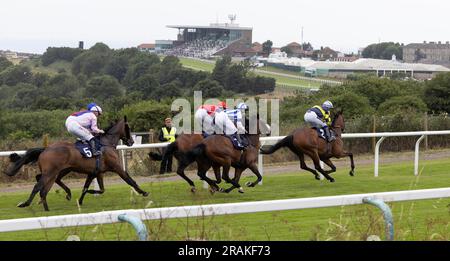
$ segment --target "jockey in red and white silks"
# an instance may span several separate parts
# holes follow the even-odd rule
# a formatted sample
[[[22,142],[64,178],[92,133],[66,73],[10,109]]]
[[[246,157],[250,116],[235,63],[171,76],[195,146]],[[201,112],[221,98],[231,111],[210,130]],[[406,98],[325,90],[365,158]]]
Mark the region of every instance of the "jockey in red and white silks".
[[[195,129],[201,129],[204,136],[210,135],[214,134],[214,128],[213,121],[215,112],[217,108],[217,106],[213,105],[201,105],[195,113],[194,117],[195,119],[195,125],[196,123],[198,128]]]

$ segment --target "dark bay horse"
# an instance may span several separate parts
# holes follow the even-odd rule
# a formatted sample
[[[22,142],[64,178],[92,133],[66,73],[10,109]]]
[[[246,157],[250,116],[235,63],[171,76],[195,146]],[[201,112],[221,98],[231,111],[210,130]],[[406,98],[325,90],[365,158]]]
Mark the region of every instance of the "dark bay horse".
[[[72,171],[88,175],[83,188],[82,194],[79,200],[81,206],[86,193],[95,194],[101,194],[105,192],[103,181],[103,173],[109,171],[117,173],[126,183],[133,187],[136,191],[144,196],[148,196],[147,192],[143,191],[122,167],[120,163],[120,159],[116,148],[120,139],[128,146],[132,146],[134,142],[131,136],[130,128],[125,117],[104,131],[106,132],[100,136],[100,141],[103,146],[98,166],[95,158],[83,158],[79,151],[75,147],[73,143],[67,142],[59,142],[52,144],[46,148],[37,148],[28,150],[23,157],[16,155],[11,155],[10,158],[14,163],[6,172],[7,175],[12,176],[16,174],[23,165],[37,161],[41,174],[38,175],[37,182],[32,191],[27,201],[19,204],[18,207],[26,207],[30,205],[35,195],[39,192],[45,211],[49,210],[46,198],[49,191],[55,182],[63,188],[67,194],[67,199],[70,199],[71,195],[70,190],[60,179]],[[88,190],[93,178],[97,178],[99,184],[100,190]]]
[[[258,118],[257,123],[257,134],[245,134],[249,142],[249,146],[243,151],[235,149],[230,139],[223,135],[211,135],[205,139],[190,152],[189,151],[190,160],[196,160],[198,167],[198,175],[202,177],[206,176],[206,173],[210,167],[216,168],[223,167],[222,174],[222,178],[228,183],[232,183],[232,186],[224,191],[214,184],[209,185],[216,190],[222,191],[228,193],[235,188],[239,188],[239,192],[243,193],[243,189],[239,183],[240,178],[243,171],[248,168],[258,177],[254,182],[249,182],[245,185],[249,187],[253,187],[261,181],[262,177],[259,172],[257,163],[260,146],[259,136],[261,127],[267,128],[270,133],[270,127]],[[235,175],[232,180],[229,176],[229,172],[231,167],[235,167]],[[246,128],[249,126],[247,119]]]
[[[193,161],[186,160],[187,155],[186,154],[194,148],[194,147],[202,142],[204,138],[201,134],[182,134],[177,137],[176,141],[169,144],[166,149],[163,155],[161,155],[151,152],[149,154],[150,158],[154,160],[161,160],[165,157],[171,157],[173,154],[178,161],[177,174],[187,181],[191,187],[191,192],[195,192],[196,190],[194,182],[183,172]],[[205,175],[205,177],[199,177],[206,180],[209,184],[219,184],[221,181],[220,168],[213,167],[216,179],[215,181],[210,179]]]
[[[318,136],[317,131],[312,128],[300,128],[293,131],[293,133],[287,136],[269,148],[260,150],[262,154],[271,154],[283,147],[289,148],[293,153],[297,155],[300,161],[300,167],[314,174],[316,179],[320,179],[318,171],[327,178],[330,182],[334,182],[334,180],[329,174],[336,171],[336,168],[329,158],[335,157],[336,158],[349,157],[351,162],[351,169],[349,173],[352,177],[354,174],[354,167],[353,154],[350,152],[345,152],[343,148],[343,141],[341,135],[344,131],[345,127],[344,117],[342,111],[338,111],[334,116],[331,127],[336,136],[336,140],[331,143],[331,150],[326,141]],[[305,154],[313,160],[315,170],[308,167],[305,162],[304,156]],[[332,168],[330,170],[324,171],[320,165],[320,160]]]

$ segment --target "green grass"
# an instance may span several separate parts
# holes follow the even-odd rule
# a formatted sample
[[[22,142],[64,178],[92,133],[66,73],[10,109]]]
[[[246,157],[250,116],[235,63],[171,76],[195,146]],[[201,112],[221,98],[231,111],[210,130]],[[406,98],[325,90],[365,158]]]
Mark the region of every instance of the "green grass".
[[[356,167],[356,177],[347,176],[348,169],[340,169],[334,176],[337,182],[316,181],[310,173],[302,172],[265,176],[263,185],[255,188],[246,188],[246,194],[240,194],[235,191],[229,194],[218,193],[211,195],[205,190],[201,189],[202,183],[196,179],[198,190],[197,194],[190,194],[188,185],[184,181],[156,182],[140,185],[151,194],[148,198],[134,195],[126,185],[107,186],[106,194],[96,197],[87,194],[83,207],[78,209],[75,200],[66,201],[61,189],[53,190],[49,193],[48,200],[51,212],[45,213],[40,205],[36,205],[37,198],[31,207],[23,209],[15,207],[17,203],[26,199],[29,194],[24,192],[0,194],[0,219],[6,219],[52,215],[96,212],[106,210],[112,210],[151,207],[159,207],[237,202],[337,195],[446,187],[450,181],[449,169],[450,160],[435,160],[421,163],[422,172],[418,177],[412,176],[413,164],[385,164],[380,169],[380,174],[378,178],[373,177],[373,167]],[[384,223],[381,213],[375,207],[366,205],[259,213],[194,218],[146,221],[151,240],[178,240],[195,239],[218,240],[365,240],[368,235],[375,234],[384,239]],[[394,216],[395,240],[450,240],[450,224],[449,199],[437,199],[408,202],[398,202],[390,203]],[[133,240],[137,237],[130,225],[121,223],[116,224],[18,232],[0,233],[0,240],[64,240],[69,234],[78,234],[82,240]],[[254,176],[246,176],[241,179],[242,184],[250,180],[254,180]],[[80,193],[79,189],[73,188],[73,197],[78,197]]]
[[[277,86],[282,86],[284,87],[297,89],[298,88],[318,88],[321,86],[321,82],[309,81],[297,78],[295,78],[271,74],[270,72],[264,73],[266,72],[255,72],[255,74],[263,76],[275,78]],[[179,57],[180,61],[184,67],[189,68],[196,70],[201,70],[211,72],[213,71],[215,64],[199,60],[187,58]]]
[[[212,72],[215,66],[215,63],[210,63],[203,61],[202,61],[195,59],[186,58],[182,57],[178,57],[178,58],[183,66],[187,68],[190,68],[196,70],[200,70],[210,72]]]
[[[295,78],[284,76],[276,75],[268,73],[262,72],[256,72],[256,74],[263,76],[275,78],[277,86],[279,85],[283,85],[287,87],[288,88],[318,88],[323,84],[321,83],[316,81],[312,81],[304,80],[299,78]]]

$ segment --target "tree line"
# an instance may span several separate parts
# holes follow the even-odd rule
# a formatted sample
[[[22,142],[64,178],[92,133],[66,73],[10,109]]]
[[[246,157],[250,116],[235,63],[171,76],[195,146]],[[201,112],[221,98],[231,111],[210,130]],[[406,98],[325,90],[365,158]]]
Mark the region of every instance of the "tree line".
[[[139,51],[136,47],[115,50],[102,43],[98,43],[86,50],[64,47],[58,48],[50,46],[41,57],[34,61],[34,67],[28,63],[14,65],[5,58],[0,58],[0,123],[2,127],[0,131],[0,137],[12,135],[16,132],[25,137],[38,137],[43,133],[36,128],[32,128],[27,126],[34,123],[32,119],[58,118],[59,126],[50,124],[56,131],[49,132],[59,136],[64,123],[64,117],[74,111],[82,109],[88,103],[94,101],[102,105],[105,111],[105,121],[109,121],[127,107],[137,104],[171,104],[166,101],[179,97],[192,97],[194,91],[203,90],[203,97],[232,97],[236,95],[251,95],[274,91],[276,81],[272,78],[257,76],[249,72],[249,62],[231,63],[231,57],[226,56],[216,62],[216,67],[212,73],[184,68],[177,57],[172,56],[160,57],[154,54]],[[69,70],[59,69],[53,73],[38,72],[35,67],[46,68],[59,60],[69,64]],[[30,123],[19,124],[22,119]],[[143,109],[141,105],[135,109]],[[49,131],[44,126],[42,130]]]

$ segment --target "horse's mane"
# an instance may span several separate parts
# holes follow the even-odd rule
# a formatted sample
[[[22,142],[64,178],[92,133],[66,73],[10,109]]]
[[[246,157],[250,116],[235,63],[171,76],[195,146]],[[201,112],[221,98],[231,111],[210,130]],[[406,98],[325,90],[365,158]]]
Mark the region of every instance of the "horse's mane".
[[[115,120],[114,122],[110,122],[110,125],[106,128],[104,129],[105,133],[108,133],[112,128],[118,124],[119,120]]]
[[[334,128],[335,122],[340,115],[342,115],[342,111],[338,111],[334,114],[333,118],[331,126],[333,126]]]

